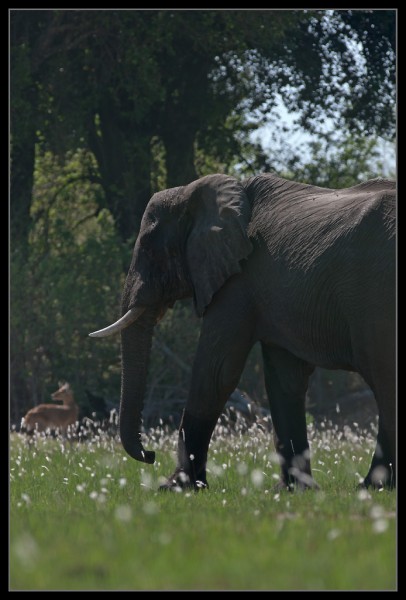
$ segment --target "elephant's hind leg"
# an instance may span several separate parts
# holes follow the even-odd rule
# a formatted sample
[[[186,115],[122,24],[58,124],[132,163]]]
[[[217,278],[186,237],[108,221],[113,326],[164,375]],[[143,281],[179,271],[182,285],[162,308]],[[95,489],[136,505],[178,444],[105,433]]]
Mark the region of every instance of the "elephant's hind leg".
[[[395,374],[385,373],[383,377],[370,383],[367,381],[373,390],[377,401],[379,418],[377,441],[376,446],[369,471],[362,485],[366,487],[370,486],[379,488],[385,487],[390,489],[396,487],[396,403]]]
[[[364,486],[393,488],[396,484],[396,431],[397,419],[396,396],[396,352],[394,327],[383,320],[377,320],[371,330],[366,346],[369,350],[368,355],[360,351],[355,355],[359,358],[359,371],[374,393],[377,404],[379,419],[377,441],[375,450],[368,473],[363,483]]]

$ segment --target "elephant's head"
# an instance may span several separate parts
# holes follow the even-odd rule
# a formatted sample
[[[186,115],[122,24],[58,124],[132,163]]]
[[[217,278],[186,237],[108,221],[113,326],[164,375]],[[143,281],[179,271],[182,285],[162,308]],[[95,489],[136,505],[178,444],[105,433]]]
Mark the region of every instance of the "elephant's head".
[[[236,179],[223,175],[217,174],[204,177],[185,186],[170,189],[154,194],[147,206],[141,224],[123,294],[121,319],[102,330],[89,334],[93,337],[102,337],[121,331],[122,363],[122,380],[120,414],[120,437],[125,450],[135,459],[152,464],[155,458],[154,452],[144,451],[140,439],[141,420],[149,359],[154,325],[177,299],[193,296],[197,315],[202,316],[215,294],[230,276],[241,271],[239,262],[251,252],[252,248],[246,232],[251,212],[249,201],[241,184]]]

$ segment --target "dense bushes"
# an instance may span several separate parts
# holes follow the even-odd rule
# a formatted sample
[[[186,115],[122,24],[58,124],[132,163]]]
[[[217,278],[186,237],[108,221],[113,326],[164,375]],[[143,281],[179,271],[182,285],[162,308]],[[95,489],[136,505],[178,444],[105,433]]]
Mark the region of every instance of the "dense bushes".
[[[59,380],[68,380],[74,388],[79,403],[84,403],[84,390],[88,389],[115,397],[118,393],[120,376],[119,355],[119,339],[111,338],[101,341],[96,349],[88,336],[89,332],[118,315],[120,290],[123,282],[122,266],[124,253],[118,241],[113,220],[107,210],[99,208],[94,196],[101,193],[99,185],[90,183],[83,175],[90,157],[79,150],[60,165],[49,153],[37,158],[32,213],[33,226],[30,233],[28,258],[23,257],[17,248],[11,248],[11,420],[16,420],[27,407],[49,399],[50,393],[56,389]]]

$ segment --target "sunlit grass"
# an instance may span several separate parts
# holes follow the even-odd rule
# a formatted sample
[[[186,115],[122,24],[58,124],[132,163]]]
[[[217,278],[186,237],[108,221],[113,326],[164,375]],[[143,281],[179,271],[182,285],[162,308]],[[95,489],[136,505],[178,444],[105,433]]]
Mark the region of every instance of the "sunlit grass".
[[[102,434],[81,443],[42,436],[29,439],[22,434],[12,433],[10,445],[10,590],[396,590],[396,492],[357,490],[357,484],[368,469],[375,443],[376,431],[354,428],[341,430],[328,424],[318,432],[309,424],[313,471],[321,490],[302,493],[277,493],[274,489],[279,470],[270,435],[263,426],[253,425],[248,432],[243,422],[238,421],[231,427],[218,425],[209,452],[208,476],[210,490],[201,492],[164,493],[157,490],[163,478],[173,470],[178,434],[161,428],[148,431],[146,447],[157,451],[157,462],[152,466],[140,464],[127,457],[117,438]]]

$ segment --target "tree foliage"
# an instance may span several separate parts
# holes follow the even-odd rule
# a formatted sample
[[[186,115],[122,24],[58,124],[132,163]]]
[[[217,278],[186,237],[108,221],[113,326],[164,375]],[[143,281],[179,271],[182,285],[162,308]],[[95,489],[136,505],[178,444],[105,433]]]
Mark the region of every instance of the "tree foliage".
[[[14,252],[11,258],[11,371],[12,419],[17,419],[30,404],[48,400],[58,381],[69,380],[75,390],[79,404],[86,404],[85,389],[101,393],[117,403],[120,376],[119,353],[119,342],[117,338],[108,338],[95,348],[87,334],[118,313],[120,291],[123,284],[121,247],[118,241],[114,222],[108,209],[99,209],[97,198],[101,191],[100,185],[89,183],[83,175],[89,157],[82,151],[68,156],[65,164],[61,167],[51,153],[47,152],[37,158],[31,214],[34,222],[29,239],[29,260]]]
[[[33,134],[40,130],[45,144],[60,156],[80,143],[93,152],[96,158],[106,201],[123,239],[132,239],[151,193],[152,141],[158,135],[165,149],[167,187],[187,183],[197,177],[195,161],[196,144],[205,155],[220,159],[241,153],[241,137],[252,125],[246,115],[256,112],[257,123],[266,118],[280,94],[290,109],[301,109],[303,125],[313,129],[327,116],[353,129],[360,128],[373,134],[393,136],[395,119],[394,106],[395,67],[395,11],[257,10],[202,10],[16,10],[11,12],[13,112],[12,127],[15,173],[21,164],[20,146],[25,144],[32,163]],[[15,208],[23,206],[27,222],[27,203],[19,197],[17,185]],[[19,124],[17,116],[25,105],[28,123]],[[24,170],[27,189],[33,178],[28,163]]]

